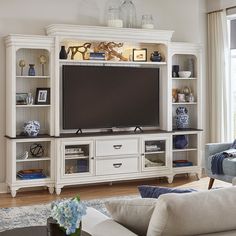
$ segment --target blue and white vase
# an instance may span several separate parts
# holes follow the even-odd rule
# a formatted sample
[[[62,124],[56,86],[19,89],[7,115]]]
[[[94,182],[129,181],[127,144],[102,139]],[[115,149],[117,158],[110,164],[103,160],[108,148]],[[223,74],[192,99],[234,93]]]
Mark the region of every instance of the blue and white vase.
[[[176,128],[179,129],[184,129],[189,128],[189,118],[188,111],[186,107],[179,107],[176,109],[176,113],[177,115],[175,116]]]
[[[28,136],[35,137],[37,136],[40,130],[40,123],[37,121],[29,121],[25,123],[24,122],[23,130],[24,134]]]

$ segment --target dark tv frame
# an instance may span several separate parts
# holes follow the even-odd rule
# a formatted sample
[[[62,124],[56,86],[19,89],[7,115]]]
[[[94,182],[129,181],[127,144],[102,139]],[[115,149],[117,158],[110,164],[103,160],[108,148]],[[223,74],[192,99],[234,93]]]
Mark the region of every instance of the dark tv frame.
[[[153,69],[157,70],[157,87],[156,89],[158,94],[157,119],[157,124],[144,125],[142,124],[136,124],[128,126],[121,126],[123,125],[117,126],[109,126],[111,125],[105,126],[105,125],[101,127],[102,126],[97,126],[70,128],[65,127],[65,122],[64,124],[65,118],[64,119],[65,114],[64,93],[64,89],[63,91],[64,83],[64,68],[69,66],[88,67],[94,67],[94,65],[63,65],[62,68],[62,130],[77,130],[77,132],[75,133],[81,132],[82,134],[82,129],[86,130],[97,129],[107,129],[111,130],[114,128],[135,128],[135,131],[139,129],[141,132],[142,130],[141,126],[142,127],[153,127],[158,128],[160,124],[160,68],[152,68],[154,67],[148,68],[144,68],[147,69]],[[110,68],[114,67],[119,68],[127,68],[127,66],[121,67],[123,66],[99,66],[95,65],[95,67],[99,67]],[[141,67],[129,67],[131,68],[135,68],[139,69]],[[144,69],[143,67],[141,68]]]

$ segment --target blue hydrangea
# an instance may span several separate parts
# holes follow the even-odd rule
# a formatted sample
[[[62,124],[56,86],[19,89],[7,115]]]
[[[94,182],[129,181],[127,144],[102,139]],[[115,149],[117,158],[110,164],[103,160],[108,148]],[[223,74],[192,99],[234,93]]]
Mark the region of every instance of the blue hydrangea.
[[[73,233],[80,227],[80,223],[82,219],[82,216],[86,215],[86,212],[87,208],[84,203],[80,202],[79,198],[73,198],[75,199],[71,199],[59,201],[52,203],[51,216],[56,220],[58,224],[66,230],[66,234],[69,235]]]

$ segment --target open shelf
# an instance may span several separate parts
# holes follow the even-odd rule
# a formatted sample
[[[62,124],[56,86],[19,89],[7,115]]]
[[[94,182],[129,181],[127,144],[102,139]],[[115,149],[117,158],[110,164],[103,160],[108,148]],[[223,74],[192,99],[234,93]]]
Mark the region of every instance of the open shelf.
[[[43,157],[41,158],[35,158],[21,159],[16,159],[16,162],[20,162],[18,163],[23,162],[27,162],[42,161],[50,161],[51,160],[50,157]]]
[[[198,103],[196,102],[176,102],[171,104],[175,105],[195,105]]]
[[[173,152],[182,152],[195,151],[198,149],[196,148],[185,148],[183,149],[173,149]]]
[[[112,65],[127,65],[125,66],[132,65],[155,65],[159,66],[163,65],[167,65],[167,63],[165,62],[150,62],[152,61],[143,62],[125,61],[113,61],[95,60],[59,60],[60,64],[82,64],[86,65],[91,64],[91,65],[95,64]]]
[[[24,76],[16,76],[17,79],[23,78],[24,79],[50,79],[50,78],[49,74],[48,76],[36,76],[38,75],[34,76],[26,76],[22,75]]]
[[[172,77],[173,80],[197,80],[197,78],[193,77],[186,78],[178,77]]]
[[[17,108],[34,108],[47,107],[51,107],[51,105],[49,104],[47,105],[16,105]]]
[[[65,156],[65,160],[70,160],[83,159],[87,159],[90,157],[88,156],[67,156],[69,157]]]

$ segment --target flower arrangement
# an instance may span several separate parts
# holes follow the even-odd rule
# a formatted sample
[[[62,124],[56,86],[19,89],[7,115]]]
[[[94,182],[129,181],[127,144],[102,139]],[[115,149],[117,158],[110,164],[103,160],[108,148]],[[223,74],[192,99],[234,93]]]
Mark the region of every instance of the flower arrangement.
[[[81,202],[79,196],[76,197],[72,199],[69,199],[57,201],[52,203],[51,210],[51,217],[55,220],[56,220],[59,225],[64,232],[66,232],[66,235],[77,235],[76,232],[80,232],[81,230],[81,224],[82,216],[86,215],[86,212],[87,208],[84,203]]]

